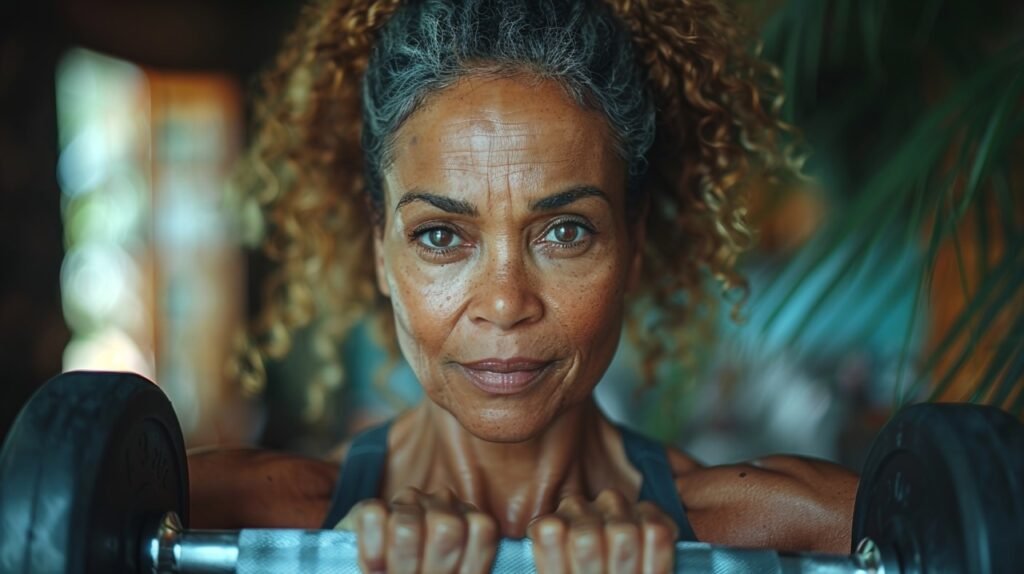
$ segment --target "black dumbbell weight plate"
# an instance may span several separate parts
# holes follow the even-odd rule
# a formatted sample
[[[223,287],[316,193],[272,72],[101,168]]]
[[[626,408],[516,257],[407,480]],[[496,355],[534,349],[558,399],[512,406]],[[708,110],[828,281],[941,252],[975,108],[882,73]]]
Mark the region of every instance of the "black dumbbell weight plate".
[[[41,387],[22,410],[9,433],[0,456],[0,572],[15,574],[37,573],[134,572],[137,567],[143,521],[167,511],[174,511],[187,521],[188,499],[187,467],[180,428],[169,401],[156,385],[136,375],[119,373],[72,372],[58,376]]]
[[[864,468],[857,498],[853,531],[853,544],[868,536],[886,553],[896,552],[903,574],[950,572],[979,573],[1024,572],[1024,429],[1016,419],[994,408],[962,404],[922,404],[905,408],[885,427],[873,445]]]

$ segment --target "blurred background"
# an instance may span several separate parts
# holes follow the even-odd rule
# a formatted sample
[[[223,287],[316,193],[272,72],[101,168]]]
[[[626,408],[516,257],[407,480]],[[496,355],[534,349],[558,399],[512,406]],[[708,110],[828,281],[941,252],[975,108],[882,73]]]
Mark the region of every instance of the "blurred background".
[[[723,313],[718,332],[690,369],[667,368],[655,390],[639,391],[637,358],[625,341],[597,392],[611,417],[687,449],[707,463],[723,463],[778,451],[830,458],[858,470],[875,433],[900,404],[924,400],[988,402],[1024,414],[1024,113],[1024,4],[1014,1],[730,0],[758,35],[762,53],[781,67],[787,94],[782,113],[804,133],[809,181],[786,189],[755,188],[751,213],[761,230],[759,246],[742,263],[752,291],[739,324]],[[331,396],[310,396],[305,383],[313,369],[315,337],[300,337],[287,359],[268,365],[268,382],[260,393],[247,393],[225,370],[238,332],[255,313],[268,263],[239,224],[254,215],[224,202],[233,164],[246,145],[256,73],[267,64],[298,12],[298,1],[140,0],[43,0],[4,3],[0,16],[0,439],[33,389],[59,372],[75,369],[131,370],[158,381],[171,397],[190,446],[246,443],[324,456],[354,432],[419,400],[419,388],[407,366],[389,364],[367,328],[358,328],[343,345],[344,382]]]

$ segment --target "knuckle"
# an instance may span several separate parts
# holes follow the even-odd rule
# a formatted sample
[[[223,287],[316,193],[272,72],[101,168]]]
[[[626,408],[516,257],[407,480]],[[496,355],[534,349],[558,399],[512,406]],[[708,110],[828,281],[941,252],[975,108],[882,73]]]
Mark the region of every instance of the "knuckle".
[[[421,518],[418,512],[409,507],[399,506],[395,506],[388,518],[388,522],[389,530],[398,538],[418,537],[421,526]]]
[[[422,526],[416,516],[403,512],[392,513],[389,523],[388,547],[387,552],[389,563],[386,567],[390,570],[402,571],[408,568],[416,569],[410,565],[416,564],[420,558],[422,550]]]
[[[598,545],[600,541],[601,535],[600,529],[590,524],[585,524],[572,527],[569,532],[569,543],[577,550],[581,550],[590,551],[595,549]]]
[[[662,513],[661,509],[650,501],[639,501],[635,506],[635,510],[639,513],[646,515],[660,514]]]
[[[601,529],[589,526],[575,527],[570,530],[567,541],[571,556],[576,560],[582,561],[582,563],[591,563],[595,560],[601,560],[603,555],[602,546],[602,534]]]
[[[369,529],[378,528],[385,522],[389,512],[388,507],[382,501],[375,499],[369,499],[357,503],[336,528],[340,529],[358,531]]]
[[[388,506],[380,499],[367,499],[359,502],[354,506],[353,511],[360,514],[387,514],[388,510]]]
[[[616,489],[609,489],[601,490],[596,499],[597,501],[614,502],[625,502],[625,496],[621,492]]]
[[[656,544],[663,544],[671,541],[673,537],[671,530],[665,523],[655,520],[647,520],[643,526],[643,532],[645,541]]]
[[[605,521],[601,515],[592,512],[588,512],[574,517],[570,520],[570,527],[575,530],[586,531],[598,531],[602,529],[605,523]]]
[[[624,495],[620,491],[612,489],[606,489],[601,492],[596,499],[597,506],[607,512],[613,514],[624,514],[628,512],[629,503]]]
[[[616,571],[629,572],[637,572],[640,565],[640,558],[642,553],[640,539],[640,527],[636,523],[624,521],[607,526],[605,534],[608,550],[609,560],[616,565]]]
[[[629,501],[621,491],[609,489],[607,490],[602,490],[598,497],[600,499],[606,504],[612,507],[612,509],[625,511],[629,505]]]
[[[477,511],[467,513],[466,518],[468,527],[474,534],[479,539],[484,542],[492,542],[497,540],[498,536],[498,529],[496,521],[492,516]]]
[[[639,541],[640,533],[640,529],[638,525],[630,521],[616,520],[608,523],[605,527],[606,536],[610,543],[618,545],[634,545]]]
[[[391,543],[392,551],[396,555],[403,558],[415,557],[419,555],[420,551],[420,542],[421,538],[419,528],[412,528],[398,527],[393,531],[391,539],[393,542]]]
[[[446,550],[461,546],[464,542],[466,535],[466,525],[461,516],[445,512],[432,512],[427,514],[427,528],[431,545],[436,545]]]
[[[561,517],[557,515],[546,515],[536,519],[530,524],[528,529],[531,534],[531,538],[538,539],[545,542],[549,542],[560,538],[567,529],[567,522]]]
[[[422,491],[417,488],[410,486],[406,486],[401,489],[392,497],[391,502],[393,503],[411,503],[417,501],[423,495]]]
[[[588,502],[582,495],[571,495],[561,499],[557,511],[579,512],[588,506]]]

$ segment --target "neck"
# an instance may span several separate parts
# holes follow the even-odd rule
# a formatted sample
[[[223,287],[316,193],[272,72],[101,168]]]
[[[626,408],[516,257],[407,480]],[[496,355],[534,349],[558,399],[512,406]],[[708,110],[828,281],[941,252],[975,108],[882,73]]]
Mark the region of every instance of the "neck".
[[[627,463],[618,431],[607,420],[591,398],[564,412],[541,432],[527,441],[515,443],[498,443],[481,440],[467,431],[451,414],[427,400],[398,420],[393,427],[384,497],[389,498],[404,487],[413,486],[427,492],[436,492],[451,489],[456,497],[495,517],[504,536],[522,538],[531,519],[555,511],[561,498],[572,495],[592,497],[605,488],[617,488],[633,499],[639,489],[639,474]]]

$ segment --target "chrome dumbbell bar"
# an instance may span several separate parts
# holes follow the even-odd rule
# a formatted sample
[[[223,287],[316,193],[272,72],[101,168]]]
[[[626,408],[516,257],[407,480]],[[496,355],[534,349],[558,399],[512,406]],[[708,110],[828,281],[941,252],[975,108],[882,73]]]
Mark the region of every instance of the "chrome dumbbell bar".
[[[143,571],[163,574],[359,574],[356,538],[352,532],[324,530],[252,529],[236,531],[183,530],[174,513],[168,513],[149,530],[142,543]],[[877,574],[900,571],[893,560],[884,568],[882,551],[869,540],[859,544],[858,552],[848,556],[805,553],[782,553],[771,550],[730,548],[702,543],[683,542],[676,545],[675,573],[760,573]],[[492,572],[499,574],[526,574],[535,572],[530,541],[504,539],[499,544]]]

